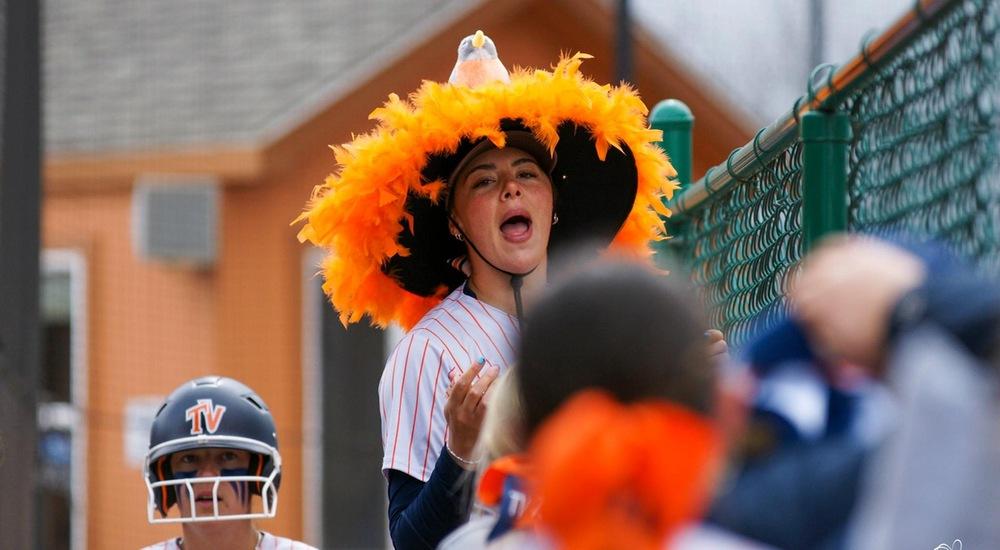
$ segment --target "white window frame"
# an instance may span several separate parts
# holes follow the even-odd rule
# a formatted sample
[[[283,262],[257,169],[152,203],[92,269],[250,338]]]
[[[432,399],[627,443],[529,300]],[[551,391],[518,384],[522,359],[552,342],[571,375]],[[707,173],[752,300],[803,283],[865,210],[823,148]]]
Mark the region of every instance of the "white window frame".
[[[42,250],[42,275],[53,273],[67,273],[70,279],[70,397],[74,412],[71,433],[70,502],[71,506],[70,524],[72,536],[69,547],[73,550],[85,550],[87,538],[87,507],[88,496],[87,471],[88,427],[87,419],[88,401],[88,336],[87,263],[84,255],[80,250],[56,248]]]
[[[321,277],[316,273],[323,256],[320,249],[311,246],[302,256],[301,302],[302,306],[301,344],[302,350],[302,442],[302,488],[304,542],[322,548],[323,505],[322,490],[323,484],[322,419],[322,379],[321,304],[316,298],[317,289],[321,286]]]

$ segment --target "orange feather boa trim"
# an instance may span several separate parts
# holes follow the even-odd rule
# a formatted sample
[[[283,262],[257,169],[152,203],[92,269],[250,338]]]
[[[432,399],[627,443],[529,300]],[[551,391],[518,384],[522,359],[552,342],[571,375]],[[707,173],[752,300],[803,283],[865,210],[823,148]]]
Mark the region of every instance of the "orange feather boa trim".
[[[537,508],[537,525],[558,541],[558,546],[569,550],[660,549],[676,529],[699,518],[708,500],[721,455],[721,442],[715,430],[704,418],[679,406],[657,400],[624,406],[599,391],[587,391],[574,398],[543,426],[534,440],[530,454],[534,468],[532,500]]]
[[[369,115],[378,123],[371,132],[356,137],[349,143],[332,147],[338,169],[315,188],[305,211],[292,223],[306,222],[297,236],[329,251],[322,267],[325,278],[323,287],[346,326],[369,314],[372,324],[383,327],[394,321],[409,330],[448,290],[442,287],[433,297],[423,297],[407,292],[380,268],[390,257],[409,253],[396,241],[403,223],[408,223],[405,203],[408,192],[437,201],[445,183],[441,181],[423,184],[420,176],[429,155],[456,150],[463,139],[487,138],[502,148],[506,137],[499,127],[502,119],[520,119],[539,141],[555,151],[559,123],[571,121],[591,131],[599,157],[603,159],[609,147],[628,146],[634,155],[638,173],[638,190],[633,209],[610,247],[632,257],[650,258],[650,241],[666,237],[662,216],[670,216],[661,199],[672,197],[676,173],[657,143],[662,132],[648,128],[646,107],[633,89],[625,86],[601,86],[579,73],[579,66],[588,55],[580,53],[559,61],[552,71],[519,69],[512,74],[510,83],[493,83],[474,88],[427,81],[405,101],[393,93],[385,104]]]

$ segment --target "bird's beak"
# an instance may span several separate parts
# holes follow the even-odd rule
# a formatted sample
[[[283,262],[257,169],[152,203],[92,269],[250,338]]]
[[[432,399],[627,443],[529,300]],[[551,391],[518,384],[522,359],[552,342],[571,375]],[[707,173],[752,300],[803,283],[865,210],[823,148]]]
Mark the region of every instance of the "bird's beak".
[[[485,35],[482,30],[477,30],[472,41],[472,45],[476,48],[482,48],[485,43]]]

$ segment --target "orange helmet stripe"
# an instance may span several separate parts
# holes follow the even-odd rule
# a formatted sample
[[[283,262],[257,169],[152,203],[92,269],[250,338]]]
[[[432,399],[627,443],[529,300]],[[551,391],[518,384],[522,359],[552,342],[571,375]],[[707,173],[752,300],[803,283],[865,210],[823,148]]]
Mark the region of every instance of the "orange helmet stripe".
[[[161,502],[159,507],[162,516],[166,518],[166,503],[168,502],[167,497],[167,488],[166,485],[161,486]],[[157,461],[157,475],[159,481],[164,481],[163,465],[166,457],[164,456]]]

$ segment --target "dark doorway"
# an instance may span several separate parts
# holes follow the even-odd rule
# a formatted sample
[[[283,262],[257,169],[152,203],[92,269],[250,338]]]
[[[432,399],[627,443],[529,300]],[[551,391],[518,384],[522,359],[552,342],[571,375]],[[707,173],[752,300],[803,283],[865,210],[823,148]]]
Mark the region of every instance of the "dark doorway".
[[[370,327],[364,321],[345,329],[327,300],[319,292],[321,328],[320,357],[322,388],[322,515],[321,524],[323,547],[334,549],[380,549],[386,546],[386,511],[385,482],[381,473],[382,450],[380,433],[381,427],[378,399],[378,386],[386,354],[384,332]]]

